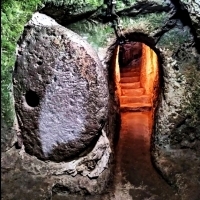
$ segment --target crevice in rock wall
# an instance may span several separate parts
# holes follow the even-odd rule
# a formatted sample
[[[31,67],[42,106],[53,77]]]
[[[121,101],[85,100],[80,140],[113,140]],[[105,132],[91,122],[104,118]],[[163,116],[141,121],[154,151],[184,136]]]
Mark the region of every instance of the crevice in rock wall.
[[[161,27],[160,30],[156,33],[155,33],[153,37],[157,38],[156,43],[158,43],[162,36],[167,32],[175,27],[177,23],[177,20],[169,20],[164,24],[165,25]]]
[[[91,195],[91,192],[86,188],[88,187],[83,188],[85,187],[82,187],[82,190],[78,191],[76,191],[76,188],[73,189],[66,186],[62,184],[59,183],[55,184],[52,188],[52,197],[54,197],[56,195],[60,195],[62,194],[66,196],[75,194],[80,197],[80,196],[84,196]]]
[[[195,28],[193,26],[192,21],[189,14],[188,10],[184,7],[182,2],[179,0],[171,0],[172,4],[174,4],[175,10],[174,14],[169,18],[172,19],[180,19],[183,25],[183,26],[187,26],[190,27],[191,33],[194,37],[195,47],[198,51],[199,54],[200,52],[200,40],[197,35]]]

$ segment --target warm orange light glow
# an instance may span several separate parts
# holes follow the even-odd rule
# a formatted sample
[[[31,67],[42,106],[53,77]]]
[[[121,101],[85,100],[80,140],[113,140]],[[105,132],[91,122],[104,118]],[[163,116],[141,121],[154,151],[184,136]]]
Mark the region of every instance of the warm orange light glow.
[[[117,92],[117,96],[119,96],[120,98],[121,94],[120,79],[120,69],[118,59],[119,51],[119,47],[118,45],[114,52],[114,57],[115,59],[113,60],[114,70],[114,76],[116,77],[114,77],[117,89],[116,92]]]
[[[143,87],[146,95],[150,95],[152,100],[154,94],[154,88],[157,87],[158,83],[158,58],[156,54],[151,48],[144,44],[142,44],[142,55],[141,70],[140,77],[141,87]]]
[[[129,58],[133,54],[133,60],[126,66],[119,66],[119,56],[120,46],[117,46],[114,52],[113,61],[112,63],[113,65],[112,69],[114,69],[114,79],[116,88],[115,92],[120,101],[120,109],[124,111],[152,111],[152,119],[153,116],[158,89],[159,85],[158,84],[158,58],[155,52],[151,48],[146,45],[142,43],[137,44],[133,43],[134,47],[130,48],[131,43],[123,48],[127,48],[125,55],[123,59]],[[142,52],[138,58],[138,56],[137,52]],[[135,54],[137,57],[134,57]]]
[[[117,147],[118,152],[116,155],[118,167],[122,172],[126,172],[125,178],[134,185],[136,185],[144,181],[145,181],[149,184],[153,176],[158,182],[157,173],[154,169],[151,160],[150,148],[151,146],[151,137],[153,128],[155,107],[157,103],[157,99],[159,86],[159,77],[158,58],[156,53],[151,48],[144,44],[139,42],[130,42],[123,45],[122,48],[118,46],[115,50],[112,62],[112,68],[114,71],[115,88],[117,92],[114,94],[119,94],[118,99],[120,100],[121,122],[121,126],[118,146]],[[149,171],[151,175],[148,179]],[[145,171],[146,175],[143,176]]]

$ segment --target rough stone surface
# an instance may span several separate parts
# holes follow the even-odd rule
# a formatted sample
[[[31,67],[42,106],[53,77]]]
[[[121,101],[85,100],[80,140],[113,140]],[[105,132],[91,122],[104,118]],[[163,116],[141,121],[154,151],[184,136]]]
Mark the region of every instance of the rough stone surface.
[[[16,111],[19,119],[22,137],[26,152],[36,156],[41,159],[48,159],[57,161],[61,161],[77,155],[85,149],[99,134],[103,126],[107,119],[108,93],[107,84],[101,64],[96,54],[92,50],[89,44],[76,34],[69,30],[57,24],[51,18],[48,23],[49,18],[42,14],[36,13],[25,29],[23,36],[19,42],[18,53],[14,75],[14,92]]]
[[[168,1],[158,0],[148,1],[140,0],[138,1],[132,1],[130,6],[118,11],[117,14],[121,16],[122,26],[130,39],[145,43],[156,51],[159,57],[162,82],[162,91],[160,95],[156,114],[154,132],[152,140],[152,152],[153,164],[168,183],[178,189],[180,200],[200,200],[199,188],[200,154],[199,138],[200,128],[200,115],[199,106],[200,98],[199,83],[200,55],[195,49],[198,45],[194,39],[196,32],[196,37],[199,38],[199,0]],[[105,127],[105,131],[110,143],[112,152],[109,157],[108,168],[105,168],[104,154],[108,155],[110,151],[103,133],[99,139],[103,139],[103,149],[96,152],[95,157],[91,151],[88,156],[84,155],[79,160],[77,158],[70,162],[65,162],[57,163],[49,161],[44,162],[26,153],[23,149],[19,150],[14,148],[8,150],[2,154],[2,199],[28,199],[31,195],[33,199],[48,199],[59,200],[66,199],[94,200],[111,199],[116,200],[123,199],[132,200],[128,191],[134,189],[135,191],[140,190],[145,193],[149,194],[149,189],[142,187],[137,187],[133,184],[124,185],[124,182],[118,182],[118,187],[108,185],[108,179],[113,178],[111,171],[113,151],[112,145],[117,139],[116,134],[120,124],[118,120],[119,116],[115,87],[112,77],[112,69],[109,62],[105,63],[105,54],[112,54],[111,49],[107,52],[109,45],[105,42],[106,46],[99,48],[98,54],[104,64],[105,75],[109,80],[109,90],[110,96],[108,109],[109,115],[109,120]],[[65,11],[51,6],[51,10],[47,6],[46,10],[60,17],[63,23],[69,24],[71,21],[66,22]],[[95,22],[98,27],[101,19],[101,15],[93,14],[85,15],[84,13],[79,16],[86,18],[89,16],[89,20]],[[103,31],[106,29],[97,29],[98,39],[102,34],[106,37],[105,41],[115,38],[114,32],[109,38]],[[88,178],[93,170],[100,172],[98,177]],[[110,190],[109,198],[102,195],[106,188]],[[69,164],[76,163],[72,168],[72,172],[70,175]],[[149,195],[148,199],[159,199],[161,198]],[[88,32],[83,31],[82,36],[88,36]],[[116,173],[114,178],[118,179],[120,176]],[[51,46],[57,45],[56,39]],[[116,192],[112,191],[112,187],[116,187]],[[75,22],[79,21],[80,17],[73,20]],[[128,33],[139,33],[132,36]],[[98,162],[94,159],[101,157]],[[93,168],[95,162],[97,168]],[[133,181],[136,174],[133,173]],[[85,162],[82,166],[83,157]],[[31,63],[33,58],[29,57]],[[126,153],[124,148],[123,150],[126,157]],[[175,7],[174,2],[178,2]],[[52,19],[50,23],[55,23]],[[81,24],[85,25],[83,20]],[[48,26],[47,30],[52,28]],[[81,25],[77,23],[77,27]],[[102,165],[98,165],[99,161]],[[91,41],[95,44],[96,41]],[[20,122],[20,116],[18,118]]]
[[[160,38],[157,45],[161,52],[163,60],[163,75],[164,87],[163,96],[161,93],[156,115],[153,142],[153,159],[156,167],[167,181],[178,188],[182,200],[196,199],[194,200],[200,199],[200,193],[198,188],[200,188],[199,179],[200,160],[199,154],[200,150],[199,141],[199,129],[200,119],[198,115],[200,103],[200,86],[198,78],[200,76],[199,67],[199,59],[200,55],[195,47],[195,35],[191,34],[195,28],[198,38],[198,29],[199,25],[195,24],[192,17],[198,16],[199,8],[195,7],[196,16],[192,14],[193,10],[192,7],[195,2],[194,0],[188,8],[185,6],[187,10],[189,14],[189,18],[185,16],[186,21],[176,19],[175,26],[172,26],[169,31],[165,32]],[[182,22],[190,21],[191,16],[192,24],[183,24]],[[189,1],[182,1],[184,5],[188,4]],[[176,18],[178,15],[176,12],[175,14]]]
[[[15,111],[13,111],[14,117],[9,123],[5,120],[5,118],[2,113],[1,116],[1,151],[4,152],[8,150],[13,147],[13,146],[17,141],[17,135],[18,135],[20,131],[18,125],[18,123]],[[12,97],[13,107],[14,109],[14,102],[13,91],[13,87],[11,86],[12,88],[10,92],[11,92],[10,96]]]
[[[119,56],[119,61],[120,67],[124,67],[131,63],[132,62],[133,62],[141,58],[142,54],[142,43],[135,42],[131,42],[127,44],[125,44],[123,45],[121,49],[120,47]]]
[[[54,163],[50,163],[49,165],[52,169],[52,173],[56,175],[60,175],[66,173],[72,175],[73,177],[77,175],[77,174],[81,174],[83,176],[87,176],[90,178],[95,178],[99,176],[107,167],[109,159],[111,153],[110,144],[108,139],[104,131],[102,131],[102,134],[96,144],[92,151],[90,152],[85,156],[79,158],[70,162],[57,164],[57,165]]]
[[[192,24],[193,27],[197,35],[197,37],[200,43],[200,25],[199,27],[200,21],[200,1],[198,0],[181,0],[182,6],[183,4],[184,9],[188,11]]]
[[[1,116],[1,151],[4,152],[10,148],[12,147],[12,141],[13,137],[15,134],[15,132],[11,129],[10,129],[2,118]]]
[[[88,155],[83,157],[78,158],[70,162],[63,162],[57,163],[50,161],[44,162],[26,153],[23,148],[17,151],[13,146],[9,151],[2,153],[2,157],[1,161],[2,167],[2,197],[7,200],[16,199],[24,200],[30,198],[36,200],[52,199],[52,196],[56,194],[65,194],[92,195],[102,193],[105,188],[110,176],[109,162],[111,153],[110,144],[104,130],[102,133],[97,143]]]

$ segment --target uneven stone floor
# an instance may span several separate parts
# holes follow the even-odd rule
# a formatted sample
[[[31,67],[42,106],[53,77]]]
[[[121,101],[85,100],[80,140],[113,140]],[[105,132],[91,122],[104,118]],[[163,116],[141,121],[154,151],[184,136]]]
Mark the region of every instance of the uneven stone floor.
[[[117,164],[116,183],[115,194],[115,199],[124,200],[122,199],[131,200],[171,200],[180,199],[176,194],[174,190],[167,184],[157,172],[154,168],[151,161],[150,152],[150,144],[151,132],[150,128],[152,123],[150,119],[151,115],[150,111],[146,112],[127,112],[121,114],[122,122],[121,126],[120,137],[118,145]]]
[[[121,126],[120,136],[117,149],[118,150],[116,160],[117,164],[115,173],[114,188],[111,189],[109,193],[104,195],[98,196],[74,197],[76,196],[54,196],[52,200],[68,200],[66,199],[75,200],[141,200],[180,200],[181,198],[176,194],[175,190],[168,185],[157,172],[152,165],[150,155],[150,139],[151,131],[150,133],[151,122],[150,115],[151,115],[150,111],[146,112],[126,112],[121,114],[122,123]]]

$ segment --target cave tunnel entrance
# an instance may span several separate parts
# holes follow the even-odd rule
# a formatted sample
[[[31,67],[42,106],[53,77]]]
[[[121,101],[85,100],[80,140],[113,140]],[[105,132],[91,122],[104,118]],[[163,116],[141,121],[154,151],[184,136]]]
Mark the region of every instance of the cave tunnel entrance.
[[[115,95],[119,99],[121,122],[123,125],[123,119],[126,120],[124,116],[128,115],[123,113],[132,113],[130,117],[138,118],[135,120],[144,120],[136,115],[139,114],[145,113],[148,117],[148,124],[139,124],[142,126],[147,126],[148,132],[142,133],[148,135],[149,144],[147,144],[148,148],[149,148],[148,152],[150,155],[150,145],[153,131],[155,114],[158,103],[158,98],[161,87],[160,83],[162,78],[161,75],[161,58],[159,53],[152,44],[148,45],[147,46],[148,42],[142,42],[140,37],[139,41],[133,40],[124,44],[116,46],[113,52],[112,62],[112,74],[114,78],[115,91]],[[117,140],[120,138],[121,132],[119,136],[117,136]],[[136,131],[137,131],[141,128],[139,127]],[[135,37],[138,37],[137,33]],[[120,129],[123,129],[122,125]]]
[[[120,100],[120,108],[122,112],[131,111],[150,111],[154,112],[156,105],[158,95],[159,85],[159,63],[157,54],[150,47],[145,44],[141,42],[129,42],[117,47],[116,49],[115,68],[115,80],[117,87],[117,93]]]
[[[150,148],[151,150],[151,142],[154,119],[154,113],[155,113],[158,100],[158,95],[160,87],[160,59],[159,54],[157,55],[154,50],[144,43],[140,41],[132,41],[116,47],[113,53],[111,70],[114,75],[115,90],[115,94],[118,98],[120,103],[120,109],[121,123],[120,132],[117,144],[116,152],[117,170],[119,167],[121,174],[125,174],[125,179],[138,188],[143,183],[147,185],[149,189],[154,188],[154,189],[159,188],[159,185],[166,186],[166,184],[154,168],[152,162]]]

